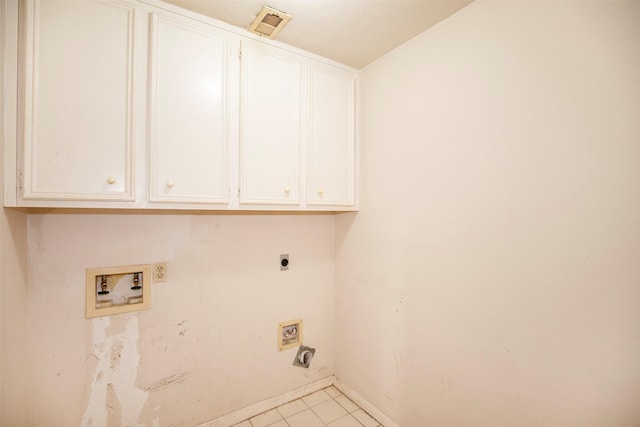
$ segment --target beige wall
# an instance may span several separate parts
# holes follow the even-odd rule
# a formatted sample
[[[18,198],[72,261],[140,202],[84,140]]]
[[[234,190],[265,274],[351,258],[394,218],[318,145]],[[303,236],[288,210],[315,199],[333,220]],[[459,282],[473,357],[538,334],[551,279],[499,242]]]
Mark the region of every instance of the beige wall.
[[[0,209],[0,341],[1,407],[0,426],[28,426],[28,391],[29,377],[27,343],[27,283],[26,246],[26,214],[19,211],[4,209]]]
[[[26,256],[26,213],[19,211],[0,208],[0,426],[14,426],[18,427],[28,425],[28,364],[27,341],[27,292],[26,279],[27,275]],[[5,126],[5,122],[10,123],[14,122],[11,112],[4,111],[4,102],[12,100],[12,86],[5,87],[5,68],[0,66],[0,147],[2,147],[5,135],[10,135],[14,130],[10,127]],[[4,31],[9,29],[3,26],[0,30],[0,65],[6,51],[11,50],[11,46],[5,46],[5,40],[10,45]],[[3,169],[3,154],[0,148],[0,201],[4,198]],[[12,3],[2,1],[0,5],[0,22],[4,22],[5,7]]]
[[[348,333],[336,334],[336,375],[404,427],[445,426],[623,426],[640,424],[640,58],[640,2],[479,2],[471,5],[364,69],[363,96],[361,213],[338,215],[336,225],[337,258],[336,325],[349,325]]]
[[[69,425],[115,426],[128,425],[193,426],[333,374],[333,349],[334,217],[327,215],[101,214],[45,213],[28,215],[29,285],[29,339],[33,384],[31,405],[33,425]],[[168,282],[153,284],[153,307],[148,311],[86,320],[84,312],[84,268],[158,262],[168,261]],[[292,367],[295,349],[277,352],[277,322],[303,317],[304,321],[304,342],[318,349],[310,370]],[[291,261],[289,272],[279,271],[279,254],[290,253]]]

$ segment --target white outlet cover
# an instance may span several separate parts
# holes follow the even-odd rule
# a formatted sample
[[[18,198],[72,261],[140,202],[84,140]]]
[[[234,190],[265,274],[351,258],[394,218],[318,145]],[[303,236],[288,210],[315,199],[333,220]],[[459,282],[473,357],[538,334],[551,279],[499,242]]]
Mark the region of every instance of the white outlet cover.
[[[153,281],[154,283],[165,282],[167,279],[167,266],[166,262],[161,262],[153,264],[152,268],[153,274]]]

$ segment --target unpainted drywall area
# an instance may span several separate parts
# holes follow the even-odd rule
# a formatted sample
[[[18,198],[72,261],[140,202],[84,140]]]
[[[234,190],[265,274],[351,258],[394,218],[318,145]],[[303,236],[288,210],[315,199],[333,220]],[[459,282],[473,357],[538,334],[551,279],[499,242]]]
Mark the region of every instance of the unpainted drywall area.
[[[194,426],[333,374],[332,342],[334,289],[334,218],[330,215],[255,215],[95,213],[33,213],[28,216],[29,292],[29,341],[31,381],[31,408],[33,425],[129,426]],[[167,261],[167,282],[153,284],[151,310],[85,320],[85,268],[149,263]],[[296,318],[304,318],[304,343],[318,349],[309,370],[291,366],[297,349],[278,352],[277,330],[279,322]],[[280,271],[280,254],[290,254],[289,271]]]
[[[404,427],[443,426],[619,426],[640,424],[640,125],[640,2],[502,2],[478,1],[363,69],[361,213],[339,215],[336,220],[336,324],[350,324],[350,335],[336,335],[335,371],[338,377]]]

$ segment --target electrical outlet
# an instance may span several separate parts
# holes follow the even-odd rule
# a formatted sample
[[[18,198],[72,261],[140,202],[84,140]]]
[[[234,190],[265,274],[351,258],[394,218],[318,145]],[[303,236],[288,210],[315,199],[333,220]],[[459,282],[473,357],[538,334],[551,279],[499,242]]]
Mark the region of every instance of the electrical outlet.
[[[153,282],[156,283],[161,282],[165,282],[167,277],[167,266],[166,262],[159,262],[161,263],[157,263],[153,264],[153,269],[152,267],[153,275]]]

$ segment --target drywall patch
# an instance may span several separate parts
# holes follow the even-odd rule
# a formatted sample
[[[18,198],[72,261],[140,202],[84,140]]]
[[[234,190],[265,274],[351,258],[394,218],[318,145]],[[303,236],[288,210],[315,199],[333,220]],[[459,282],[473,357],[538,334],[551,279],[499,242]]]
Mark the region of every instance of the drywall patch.
[[[138,423],[140,414],[149,394],[137,388],[135,384],[140,357],[137,346],[139,337],[138,318],[132,315],[126,322],[124,330],[118,333],[107,335],[111,327],[111,317],[101,317],[92,319],[93,335],[93,341],[89,356],[93,356],[97,361],[95,372],[92,382],[88,404],[83,416],[81,426],[86,427],[106,427],[112,425],[124,425],[134,427],[143,427],[144,423]]]

